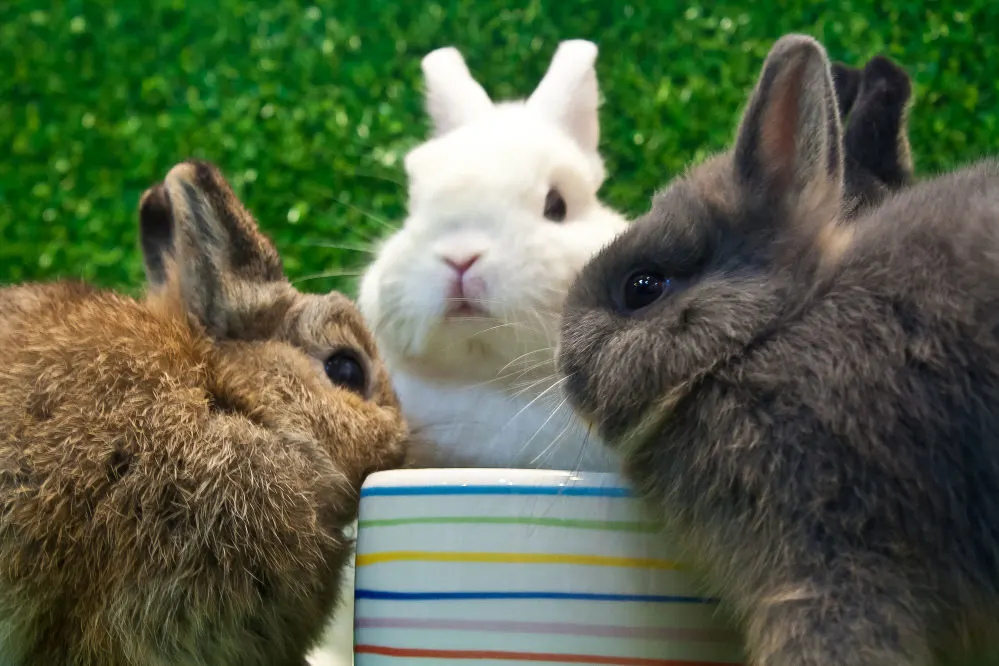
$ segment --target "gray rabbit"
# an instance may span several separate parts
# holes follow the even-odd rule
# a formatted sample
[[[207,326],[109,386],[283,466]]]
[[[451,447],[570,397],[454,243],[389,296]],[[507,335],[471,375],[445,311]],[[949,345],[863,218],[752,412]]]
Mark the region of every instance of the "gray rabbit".
[[[693,169],[657,194],[650,211],[588,264],[567,297],[558,361],[573,408],[625,457],[626,472],[640,493],[658,508],[710,588],[729,605],[744,628],[750,660],[758,666],[923,666],[937,658],[979,648],[999,631],[999,165],[990,160],[895,191],[852,222],[845,222],[840,203],[844,188],[843,137],[829,61],[822,46],[810,37],[789,34],[777,41],[767,58],[731,150]]]
[[[904,69],[883,55],[873,57],[863,68],[854,68],[839,62],[832,63],[831,71],[839,113],[844,120],[843,140],[845,216],[854,217],[882,202],[890,194],[913,184],[914,171],[907,126],[913,85]]]

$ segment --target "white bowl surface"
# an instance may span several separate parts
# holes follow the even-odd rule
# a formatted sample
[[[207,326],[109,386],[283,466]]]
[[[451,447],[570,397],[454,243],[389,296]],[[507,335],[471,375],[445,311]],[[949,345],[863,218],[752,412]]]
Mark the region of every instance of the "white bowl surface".
[[[739,642],[718,617],[715,601],[703,597],[690,574],[674,559],[677,549],[618,475],[541,470],[452,469],[391,471],[371,475],[362,488],[356,562],[355,617],[355,663],[359,666],[468,663],[507,665],[515,662],[671,666],[743,663]]]

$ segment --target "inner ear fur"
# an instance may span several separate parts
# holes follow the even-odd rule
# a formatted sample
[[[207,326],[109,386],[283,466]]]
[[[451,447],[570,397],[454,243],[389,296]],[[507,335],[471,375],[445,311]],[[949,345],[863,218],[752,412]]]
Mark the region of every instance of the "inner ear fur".
[[[768,55],[755,89],[751,96],[738,131],[733,157],[735,176],[750,195],[765,202],[794,210],[827,206],[838,207],[843,184],[842,132],[829,60],[823,47],[813,38],[802,35],[788,35],[777,41]]]
[[[189,160],[172,167],[162,184],[150,189],[140,207],[144,255],[152,284],[173,284],[175,293],[188,313],[196,319],[214,336],[224,337],[232,333],[233,322],[243,320],[248,304],[266,283],[285,282],[281,259],[273,243],[261,232],[252,216],[238,199],[217,167],[207,161]]]

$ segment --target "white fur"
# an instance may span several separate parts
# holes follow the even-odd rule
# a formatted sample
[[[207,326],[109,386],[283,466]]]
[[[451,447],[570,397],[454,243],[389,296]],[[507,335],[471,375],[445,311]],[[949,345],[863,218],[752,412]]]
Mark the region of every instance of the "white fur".
[[[362,280],[358,302],[384,353],[409,422],[454,456],[455,464],[614,468],[614,463],[563,404],[554,379],[554,353],[564,294],[587,260],[626,227],[626,220],[596,199],[605,174],[599,153],[598,90],[594,66],[598,48],[590,42],[575,39],[560,44],[542,81],[528,99],[491,104],[454,48],[439,49],[424,58],[428,106],[435,130],[434,136],[405,156],[409,186],[409,214],[401,229],[385,242]],[[466,295],[486,311],[481,317],[445,318],[453,272],[443,259],[482,255],[467,273]],[[543,217],[545,197],[554,186],[568,204],[565,222],[554,222]]]
[[[438,446],[447,466],[524,467],[598,471],[617,470],[617,461],[573,414],[565,403],[555,379],[554,354],[563,302],[572,281],[587,261],[627,226],[623,217],[601,204],[596,195],[606,175],[599,153],[598,90],[594,66],[598,47],[584,40],[561,42],[541,83],[528,99],[494,104],[472,76],[458,51],[450,47],[431,52],[422,63],[433,136],[404,158],[409,185],[408,216],[401,229],[386,240],[362,279],[358,303],[378,342],[410,425]],[[445,318],[454,271],[443,259],[461,260],[472,255],[482,255],[467,272],[466,297],[486,311],[479,317]],[[313,661],[314,666],[349,663],[349,647],[331,638]],[[555,186],[566,200],[567,216],[561,223],[543,217],[546,195]],[[343,613],[335,624],[347,622]]]

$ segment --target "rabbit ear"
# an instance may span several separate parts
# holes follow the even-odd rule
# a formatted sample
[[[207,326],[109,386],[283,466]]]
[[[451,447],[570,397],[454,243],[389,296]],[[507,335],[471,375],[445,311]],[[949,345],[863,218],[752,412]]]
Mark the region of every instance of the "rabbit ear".
[[[839,62],[834,62],[831,66],[831,72],[837,103],[838,111],[842,120],[849,113],[855,101],[861,80],[861,70]]]
[[[284,280],[281,260],[272,242],[259,231],[253,218],[237,198],[219,170],[208,162],[192,160],[174,166],[167,175],[163,185],[152,189],[146,197],[142,222],[143,248],[152,284],[173,283],[186,310],[201,322],[212,335],[221,336],[229,334],[236,310],[243,306],[249,292],[243,287]],[[165,224],[162,203],[164,198],[169,202],[169,224]]]
[[[808,214],[838,210],[842,195],[843,179],[842,136],[829,62],[823,47],[813,38],[802,35],[788,35],[778,40],[772,48],[763,66],[760,78],[747,106],[739,129],[734,151],[735,176],[754,197],[762,197],[762,204],[787,206],[790,212],[804,212],[802,206],[810,209]]]
[[[433,124],[435,135],[442,135],[492,109],[493,103],[481,85],[475,81],[459,51],[453,47],[445,47],[432,51],[421,60],[421,68],[425,79],[427,111]]]
[[[158,183],[144,192],[140,200],[139,208],[140,228],[140,243],[148,282],[155,287],[161,286],[167,282],[167,262],[173,255],[173,223],[169,200],[163,183]]]
[[[912,88],[910,78],[904,69],[885,56],[879,55],[871,59],[865,66],[862,73],[858,69],[859,89],[851,116],[845,130],[844,144],[846,153],[850,155],[853,161],[868,170],[880,180],[891,187],[899,187],[909,182],[913,173],[913,164],[908,134],[908,115],[911,102]]]
[[[527,101],[527,105],[550,116],[572,136],[583,149],[589,152],[596,152],[599,141],[599,93],[595,65],[598,49],[594,43],[584,40],[568,40],[560,43],[542,80]]]

